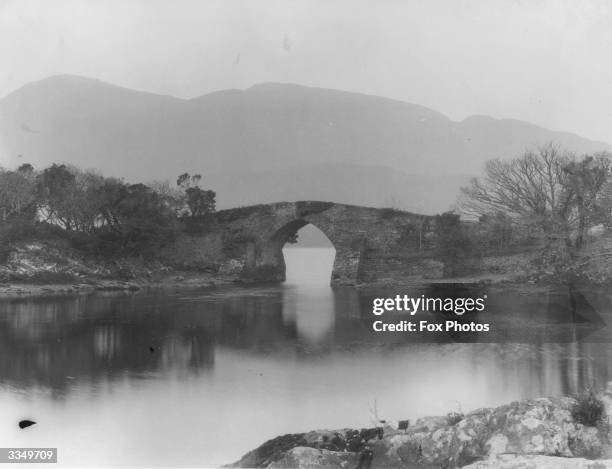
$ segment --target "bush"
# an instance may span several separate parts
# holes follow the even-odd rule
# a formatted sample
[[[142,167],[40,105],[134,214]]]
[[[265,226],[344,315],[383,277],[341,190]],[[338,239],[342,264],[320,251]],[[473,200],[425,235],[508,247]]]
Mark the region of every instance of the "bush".
[[[588,426],[597,427],[607,422],[606,412],[604,403],[591,388],[589,390],[579,395],[575,396],[576,402],[571,410],[572,418],[578,423]]]

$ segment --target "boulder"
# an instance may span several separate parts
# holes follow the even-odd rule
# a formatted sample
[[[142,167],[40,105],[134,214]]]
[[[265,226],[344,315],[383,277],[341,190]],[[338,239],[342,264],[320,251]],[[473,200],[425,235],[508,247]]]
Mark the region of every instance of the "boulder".
[[[460,467],[501,454],[510,453],[514,454],[596,458],[608,454],[608,439],[607,432],[594,427],[588,427],[573,421],[571,409],[575,402],[573,398],[556,398],[519,401],[493,409],[481,409],[467,414],[465,418],[453,425],[445,424],[439,419],[422,419],[405,431],[387,435],[381,440],[372,443],[373,456],[372,467],[399,468],[411,467],[418,468]]]
[[[233,467],[317,468],[340,467],[362,468],[447,469],[466,467],[473,469],[551,467],[559,468],[612,469],[608,460],[591,461],[597,458],[612,457],[609,438],[609,425],[604,421],[597,427],[584,425],[575,421],[571,412],[576,403],[573,398],[563,397],[518,401],[492,409],[478,409],[466,415],[452,414],[441,417],[425,417],[401,430],[390,426],[359,430],[345,429],[333,431],[322,430],[279,437],[265,443],[242,458]]]
[[[612,460],[590,460],[582,458],[568,458],[552,456],[530,455],[515,455],[508,454],[504,455],[498,455],[485,461],[480,461],[466,466],[462,469],[612,469]]]
[[[331,451],[323,449],[317,449],[309,447],[296,447],[286,453],[278,460],[266,466],[271,469],[329,469],[348,468],[353,469],[359,465],[360,455],[353,452],[347,452]]]

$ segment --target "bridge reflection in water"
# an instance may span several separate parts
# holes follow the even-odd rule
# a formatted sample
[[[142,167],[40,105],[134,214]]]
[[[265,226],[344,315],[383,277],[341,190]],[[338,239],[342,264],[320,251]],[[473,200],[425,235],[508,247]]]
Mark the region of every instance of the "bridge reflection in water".
[[[231,461],[269,437],[283,433],[324,427],[369,426],[369,410],[376,399],[380,415],[389,418],[413,418],[425,414],[443,414],[461,404],[463,411],[498,404],[523,397],[574,393],[591,384],[605,384],[612,376],[610,293],[599,291],[580,292],[599,313],[600,320],[571,316],[577,293],[564,290],[515,292],[501,289],[436,285],[400,292],[415,296],[488,295],[486,311],[470,319],[491,323],[492,333],[456,336],[444,334],[373,333],[372,298],[396,295],[396,291],[361,292],[351,288],[291,285],[266,288],[102,293],[86,296],[0,300],[0,413],[47,420],[36,443],[69,445],[72,438],[83,438],[64,425],[64,416],[88,420],[75,428],[88,435],[81,449],[66,455],[67,461],[83,463],[86,450],[94,457],[121,444],[139,445],[148,458],[123,462],[129,465],[172,464],[217,465]],[[26,447],[35,442],[2,422],[0,432],[3,441]],[[173,460],[169,446],[181,448],[183,460]],[[117,422],[130,427],[114,439]],[[105,448],[92,448],[93,442],[107,441]],[[175,430],[187,419],[189,431]],[[94,463],[106,465],[117,461],[93,459]],[[384,314],[385,320],[411,319]],[[258,432],[245,432],[236,422],[247,428],[258,428]]]
[[[503,370],[506,377],[529,374],[521,382],[541,394],[575,392],[588,382],[605,383],[610,376],[612,349],[608,344],[612,337],[604,318],[610,313],[601,308],[602,323],[594,324],[592,320],[572,321],[567,294],[562,291],[528,294],[490,292],[486,311],[471,319],[491,323],[492,332],[455,335],[439,334],[376,333],[372,331],[372,320],[382,319],[391,321],[422,319],[424,316],[394,315],[376,317],[370,312],[373,296],[393,296],[394,292],[361,293],[351,288],[329,288],[323,284],[299,289],[289,286],[270,288],[135,293],[102,293],[86,296],[1,300],[0,305],[0,383],[23,388],[34,385],[49,387],[60,397],[75,379],[85,378],[92,382],[128,376],[138,379],[154,373],[197,374],[210,372],[215,366],[215,352],[223,347],[256,354],[307,357],[313,354],[334,354],[341,350],[368,350],[382,348],[391,355],[399,349],[418,350],[420,344],[449,344],[448,349],[471,357],[475,366],[482,364]],[[433,296],[448,295],[448,287],[435,285],[411,294]],[[604,293],[591,292],[601,305],[609,300]],[[466,342],[480,344],[472,347],[461,347]]]

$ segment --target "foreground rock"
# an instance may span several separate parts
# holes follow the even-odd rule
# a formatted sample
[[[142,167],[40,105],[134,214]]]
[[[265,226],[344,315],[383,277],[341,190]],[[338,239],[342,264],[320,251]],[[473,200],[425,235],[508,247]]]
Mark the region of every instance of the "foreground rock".
[[[516,402],[493,409],[479,409],[464,416],[432,417],[420,419],[402,431],[387,427],[379,429],[321,431],[283,436],[270,440],[235,463],[231,467],[308,468],[346,467],[351,468],[401,468],[446,469],[462,467],[477,468],[582,468],[597,469],[612,468],[612,461],[602,460],[612,455],[608,425],[603,422],[594,427],[576,422],[572,416],[572,409],[576,402],[573,398],[544,398]]]
[[[612,460],[590,460],[582,458],[568,458],[549,456],[527,455],[499,455],[486,461],[480,461],[466,466],[462,469],[612,469]]]

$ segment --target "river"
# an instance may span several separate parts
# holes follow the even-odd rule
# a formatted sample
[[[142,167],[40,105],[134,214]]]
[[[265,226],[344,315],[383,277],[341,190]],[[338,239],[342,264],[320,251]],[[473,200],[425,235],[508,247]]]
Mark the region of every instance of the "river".
[[[606,291],[582,290],[572,293],[571,300],[563,289],[536,289],[514,290],[467,286],[430,285],[413,292],[380,291],[364,293],[348,288],[333,289],[327,286],[334,250],[323,248],[286,248],[288,282],[280,286],[246,288],[180,289],[0,300],[0,442],[2,447],[58,447],[59,465],[72,466],[214,466],[234,461],[269,438],[285,433],[321,428],[365,427],[374,425],[377,419],[408,419],[501,404],[520,398],[573,393],[590,384],[605,385],[612,375],[610,296]],[[373,333],[372,297],[398,294],[455,294],[458,288],[461,295],[488,295],[487,307],[477,320],[491,322],[491,334],[439,334]],[[38,423],[22,431],[16,423],[25,417]]]

